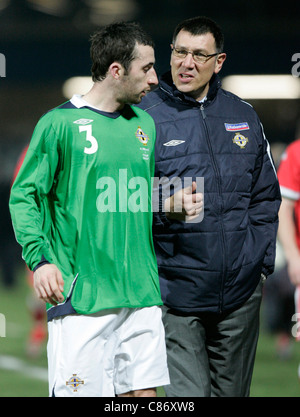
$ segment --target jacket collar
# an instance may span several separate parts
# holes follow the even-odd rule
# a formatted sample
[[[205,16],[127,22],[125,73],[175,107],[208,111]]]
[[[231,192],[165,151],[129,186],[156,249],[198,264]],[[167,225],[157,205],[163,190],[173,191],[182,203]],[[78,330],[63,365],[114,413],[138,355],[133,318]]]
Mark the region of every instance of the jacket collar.
[[[182,101],[188,103],[192,105],[199,105],[199,103],[193,98],[179,91],[176,87],[172,80],[171,71],[168,71],[160,77],[159,84],[159,88],[169,95]],[[217,74],[213,74],[212,79],[211,77],[209,89],[207,96],[207,100],[205,101],[205,105],[211,102],[215,97],[218,91],[221,86],[221,82],[219,77]]]

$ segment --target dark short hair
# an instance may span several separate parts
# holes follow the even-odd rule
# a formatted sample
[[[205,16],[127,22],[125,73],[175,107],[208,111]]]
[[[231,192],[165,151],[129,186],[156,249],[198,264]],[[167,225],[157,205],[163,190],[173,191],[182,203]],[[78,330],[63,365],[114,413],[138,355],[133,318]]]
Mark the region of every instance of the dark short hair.
[[[106,26],[95,32],[91,37],[91,46],[90,51],[92,62],[92,67],[91,69],[93,81],[100,81],[105,78],[110,65],[114,62],[118,62],[128,71],[131,62],[135,57],[135,50],[136,44],[148,45],[154,48],[154,43],[150,36],[144,31],[138,23],[132,22],[117,22]]]
[[[224,44],[224,36],[220,27],[212,20],[204,16],[197,16],[199,17],[190,18],[183,21],[177,25],[174,31],[173,36],[173,44],[175,44],[176,38],[179,32],[183,30],[195,36],[204,34],[211,33],[214,37],[216,45],[217,52],[219,53],[223,52]]]

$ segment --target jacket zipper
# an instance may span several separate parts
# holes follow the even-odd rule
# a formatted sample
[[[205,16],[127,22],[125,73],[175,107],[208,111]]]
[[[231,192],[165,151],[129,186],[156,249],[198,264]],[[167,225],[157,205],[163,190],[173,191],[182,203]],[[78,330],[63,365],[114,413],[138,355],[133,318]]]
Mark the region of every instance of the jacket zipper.
[[[218,194],[220,198],[221,204],[221,211],[222,213],[224,208],[222,199],[221,184],[221,179],[220,174],[213,152],[209,135],[208,127],[207,127],[205,110],[203,104],[201,104],[200,108],[206,135],[207,142],[211,158],[214,171],[215,171],[217,184]],[[219,302],[219,312],[222,313],[223,309],[223,302],[224,284],[224,280],[226,272],[226,259],[225,255],[226,251],[226,242],[223,221],[220,215],[221,236],[221,240],[223,251],[222,250],[223,269],[223,273],[221,279],[221,290]]]

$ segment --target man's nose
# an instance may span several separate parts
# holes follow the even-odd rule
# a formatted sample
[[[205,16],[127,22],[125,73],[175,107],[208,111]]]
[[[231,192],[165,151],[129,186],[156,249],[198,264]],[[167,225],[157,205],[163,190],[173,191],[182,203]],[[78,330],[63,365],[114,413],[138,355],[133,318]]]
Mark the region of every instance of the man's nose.
[[[183,65],[186,67],[194,67],[195,65],[195,64],[192,53],[190,52],[189,51],[185,58],[182,62],[182,66]]]
[[[152,68],[150,75],[149,73],[148,83],[152,85],[157,85],[158,83],[158,78],[156,72],[154,68]]]

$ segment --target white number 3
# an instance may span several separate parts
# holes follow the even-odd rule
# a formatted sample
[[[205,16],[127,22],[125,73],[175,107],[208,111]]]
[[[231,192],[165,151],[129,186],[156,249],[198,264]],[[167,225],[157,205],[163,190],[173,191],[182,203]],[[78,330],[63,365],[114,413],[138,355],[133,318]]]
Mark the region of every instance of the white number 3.
[[[93,136],[92,135],[92,125],[88,125],[84,126],[79,126],[79,131],[81,132],[86,131],[86,140],[90,142],[91,144],[91,146],[89,147],[85,147],[84,149],[84,153],[88,154],[92,154],[96,152],[98,149],[98,143],[95,137]]]

